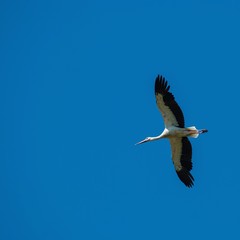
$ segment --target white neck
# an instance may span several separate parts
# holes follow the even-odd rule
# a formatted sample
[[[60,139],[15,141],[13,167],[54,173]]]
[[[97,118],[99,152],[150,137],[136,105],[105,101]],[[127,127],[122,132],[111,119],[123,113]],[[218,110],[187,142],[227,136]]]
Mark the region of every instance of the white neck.
[[[165,128],[163,132],[159,135],[154,137],[150,137],[150,141],[153,141],[158,140],[162,138],[165,138],[168,134],[168,130]]]
[[[158,140],[162,138],[163,138],[162,134],[154,137],[150,137],[150,141],[153,141]]]

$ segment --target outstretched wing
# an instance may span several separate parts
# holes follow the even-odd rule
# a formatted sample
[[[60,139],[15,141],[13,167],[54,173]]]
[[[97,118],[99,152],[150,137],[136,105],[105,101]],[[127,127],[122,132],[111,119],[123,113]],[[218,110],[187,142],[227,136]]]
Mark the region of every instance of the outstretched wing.
[[[181,109],[175,100],[174,95],[170,92],[169,91],[170,87],[164,77],[158,75],[155,81],[155,93],[157,105],[163,117],[166,128],[173,125],[177,127],[184,127],[184,117]]]
[[[171,146],[172,154],[172,158],[176,172],[180,180],[188,187],[192,187],[194,183],[193,184],[194,179],[190,172],[192,168],[192,147],[190,142],[187,137],[179,138],[180,137],[175,137],[173,138],[169,138]]]

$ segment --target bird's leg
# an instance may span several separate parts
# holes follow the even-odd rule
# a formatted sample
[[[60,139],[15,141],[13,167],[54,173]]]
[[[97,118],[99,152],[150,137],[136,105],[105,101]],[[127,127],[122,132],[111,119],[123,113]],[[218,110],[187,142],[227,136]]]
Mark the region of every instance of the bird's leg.
[[[208,131],[207,129],[200,129],[202,130],[198,130],[199,135],[200,134],[209,132]]]

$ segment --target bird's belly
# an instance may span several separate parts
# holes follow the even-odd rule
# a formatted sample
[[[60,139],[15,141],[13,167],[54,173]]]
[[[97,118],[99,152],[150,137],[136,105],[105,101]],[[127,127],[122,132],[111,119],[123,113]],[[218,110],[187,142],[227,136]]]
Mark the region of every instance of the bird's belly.
[[[189,131],[183,128],[173,128],[175,129],[170,129],[168,135],[169,133],[169,137],[185,137],[189,135]]]

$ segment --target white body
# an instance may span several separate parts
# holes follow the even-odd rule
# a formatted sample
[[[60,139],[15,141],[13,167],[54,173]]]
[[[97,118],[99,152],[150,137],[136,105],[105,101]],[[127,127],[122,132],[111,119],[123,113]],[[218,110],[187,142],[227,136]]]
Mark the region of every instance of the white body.
[[[195,126],[186,128],[181,128],[173,126],[171,126],[169,127],[164,129],[164,130],[160,136],[159,135],[159,140],[160,138],[164,138],[181,137],[188,137],[188,136],[196,138],[199,136],[199,133]]]

